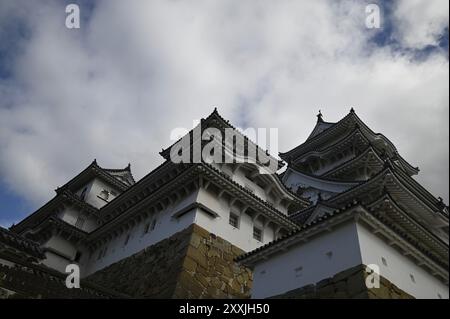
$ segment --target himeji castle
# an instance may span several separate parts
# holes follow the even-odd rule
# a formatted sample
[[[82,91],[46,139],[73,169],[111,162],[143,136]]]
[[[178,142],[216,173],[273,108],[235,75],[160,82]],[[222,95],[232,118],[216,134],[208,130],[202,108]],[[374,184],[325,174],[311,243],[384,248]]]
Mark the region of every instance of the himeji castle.
[[[402,157],[388,138],[371,130],[358,116],[353,109],[337,123],[326,122],[320,112],[315,127],[304,143],[276,157],[262,149],[218,113],[216,108],[209,116],[201,120],[198,127],[188,133],[188,149],[194,151],[196,143],[211,129],[224,134],[231,129],[244,143],[209,136],[209,143],[226,154],[235,154],[241,147],[246,161],[218,161],[216,152],[198,162],[188,161],[174,162],[171,155],[180,154],[179,145],[183,138],[160,152],[164,162],[138,181],[134,180],[130,165],[120,169],[104,168],[95,160],[67,183],[57,188],[55,197],[10,229],[0,228],[0,297],[47,298],[330,298],[448,298],[449,234],[448,206],[429,192],[413,178],[420,171]],[[65,287],[67,265],[78,265],[81,277],[80,288]],[[277,168],[272,172],[267,169],[267,159]]]

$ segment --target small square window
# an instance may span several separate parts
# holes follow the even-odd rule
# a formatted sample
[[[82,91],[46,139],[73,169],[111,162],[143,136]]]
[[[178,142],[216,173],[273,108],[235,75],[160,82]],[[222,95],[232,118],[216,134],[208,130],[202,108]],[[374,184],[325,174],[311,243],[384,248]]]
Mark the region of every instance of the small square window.
[[[125,240],[124,245],[125,247],[128,243],[130,238],[130,234],[128,234]]]
[[[239,216],[233,213],[230,213],[229,218],[229,224],[234,227],[237,228],[239,228]]]
[[[253,228],[253,238],[261,242],[262,242],[262,229],[259,228],[255,226]]]
[[[155,229],[157,222],[156,217],[152,222],[150,228],[151,232],[152,231]]]
[[[143,235],[147,234],[149,231],[150,227],[150,223],[147,223],[144,227]]]
[[[303,273],[303,266],[300,266],[294,269],[295,273],[295,277],[302,277]]]
[[[108,201],[110,193],[106,190],[102,190],[99,194],[98,197],[104,200],[104,201]]]
[[[80,261],[82,254],[80,251],[77,251],[75,257],[74,256],[74,261],[78,263]]]

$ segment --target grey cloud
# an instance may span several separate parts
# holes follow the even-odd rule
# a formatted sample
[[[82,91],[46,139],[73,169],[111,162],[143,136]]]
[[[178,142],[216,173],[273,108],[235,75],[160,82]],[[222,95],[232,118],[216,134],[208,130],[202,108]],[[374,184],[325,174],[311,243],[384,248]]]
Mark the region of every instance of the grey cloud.
[[[191,128],[192,120],[207,116],[215,105],[223,115],[239,126],[243,123],[258,127],[279,127],[280,150],[286,150],[300,143],[307,137],[315,122],[315,115],[320,107],[328,120],[339,120],[353,105],[361,117],[375,130],[384,133],[396,143],[401,153],[413,164],[419,165],[422,170],[420,180],[435,194],[448,198],[448,58],[439,52],[418,63],[406,55],[397,55],[388,48],[369,48],[368,42],[372,34],[364,28],[364,8],[359,1],[344,1],[337,5],[332,1],[193,1],[100,1],[89,20],[78,32],[63,27],[64,9],[58,2],[43,2],[36,14],[26,15],[22,6],[36,6],[27,2],[18,1],[7,6],[1,5],[0,15],[20,16],[33,29],[30,37],[22,40],[22,49],[13,62],[13,78],[0,81],[0,176],[15,191],[36,205],[47,200],[55,187],[62,184],[96,158],[102,166],[121,167],[130,162],[137,178],[141,177],[162,161],[157,152],[170,144],[170,131],[176,127]]]

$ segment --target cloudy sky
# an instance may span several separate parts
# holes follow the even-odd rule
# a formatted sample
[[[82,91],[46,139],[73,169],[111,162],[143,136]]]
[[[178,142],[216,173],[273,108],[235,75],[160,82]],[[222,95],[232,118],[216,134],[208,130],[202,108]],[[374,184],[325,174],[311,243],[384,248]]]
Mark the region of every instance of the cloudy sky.
[[[87,166],[95,158],[103,167],[125,167],[130,161],[135,178],[141,178],[162,161],[157,152],[171,144],[170,131],[177,127],[191,128],[193,120],[205,117],[217,106],[221,114],[238,127],[279,127],[280,151],[286,151],[304,141],[314,126],[317,112],[321,109],[326,121],[338,121],[353,106],[358,114],[374,131],[383,133],[394,142],[402,155],[412,164],[421,168],[418,178],[434,195],[449,199],[449,111],[448,0],[406,0],[380,2],[382,18],[381,29],[367,29],[365,7],[373,1],[269,1],[243,0],[211,1],[111,1],[54,1],[0,0],[0,225],[7,226],[29,214],[54,195],[54,190]],[[65,7],[69,3],[79,3],[82,17],[80,29],[67,29]]]

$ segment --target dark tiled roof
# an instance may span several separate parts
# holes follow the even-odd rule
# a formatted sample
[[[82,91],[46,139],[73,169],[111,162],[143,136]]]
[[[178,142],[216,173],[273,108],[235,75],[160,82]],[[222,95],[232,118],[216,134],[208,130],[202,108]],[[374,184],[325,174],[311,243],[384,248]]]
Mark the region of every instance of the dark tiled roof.
[[[217,120],[219,124],[226,128],[230,128],[242,135],[245,140],[256,145],[257,150],[264,151],[261,147],[254,142],[234,126],[230,122],[230,121],[225,119],[221,116],[215,107],[213,111],[206,119],[202,119],[201,123],[202,127],[202,131],[205,127],[203,125],[211,121]],[[160,155],[164,157],[168,161],[170,154],[170,149],[175,145],[183,139],[181,138],[168,147],[160,152]],[[283,161],[277,160],[278,165],[278,169],[280,169],[284,166]],[[186,135],[192,136],[194,129],[191,129]],[[275,158],[266,151],[266,154],[276,160]],[[191,143],[192,146],[192,140]]]
[[[40,248],[39,244],[23,237],[0,226],[0,243],[7,245],[24,252],[39,259],[45,258],[44,251]]]

